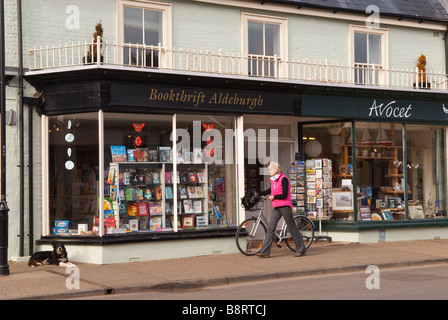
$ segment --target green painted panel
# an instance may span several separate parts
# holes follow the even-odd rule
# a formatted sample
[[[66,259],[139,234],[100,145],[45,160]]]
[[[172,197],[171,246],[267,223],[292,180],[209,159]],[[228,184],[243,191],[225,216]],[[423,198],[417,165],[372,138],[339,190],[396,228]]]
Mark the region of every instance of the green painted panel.
[[[438,101],[408,100],[404,99],[359,97],[339,96],[304,94],[302,101],[302,116],[336,117],[352,119],[360,119],[407,122],[416,121],[429,121],[448,122],[448,99],[446,104],[442,102]]]

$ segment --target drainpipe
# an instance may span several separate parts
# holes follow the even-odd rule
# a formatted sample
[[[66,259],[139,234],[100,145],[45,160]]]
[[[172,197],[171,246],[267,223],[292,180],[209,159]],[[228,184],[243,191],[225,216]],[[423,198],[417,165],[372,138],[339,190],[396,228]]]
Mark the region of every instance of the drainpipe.
[[[5,78],[5,35],[4,4],[4,0],[0,0],[0,108],[1,118],[0,123],[1,171],[1,181],[0,185],[1,189],[0,202],[0,276],[4,276],[9,275],[10,271],[8,263],[8,214],[9,210],[7,206],[6,197],[6,124],[5,117],[6,113],[5,111],[6,107]]]
[[[31,256],[34,251],[34,212],[33,207],[34,209],[33,196],[33,110],[32,105],[28,105],[28,141],[29,139],[28,147],[29,153],[28,168],[29,190],[28,194],[29,198],[29,231],[28,235],[29,239],[29,255]]]
[[[24,104],[28,104],[28,184],[29,188],[28,193],[28,232],[25,236],[28,236],[28,255],[32,255],[34,251],[34,218],[33,187],[33,106],[36,101],[26,102],[24,97],[23,82],[24,75],[23,60],[23,47],[22,24],[22,0],[17,0],[18,37],[18,45],[19,87],[19,102],[21,115],[20,120],[21,121],[20,128],[21,135],[20,140],[21,155],[20,163],[21,185],[20,195],[21,215],[21,220],[20,231],[21,235],[20,256],[24,256],[24,240],[25,234],[24,227],[24,180],[24,168],[25,170],[24,154],[25,150],[24,145]]]
[[[21,0],[17,0],[17,10],[18,44],[18,67],[19,91],[18,95],[19,111],[20,115],[19,120],[19,149],[20,154],[19,158],[20,178],[20,216],[19,235],[20,239],[19,246],[19,256],[24,256],[24,221],[25,217],[24,210],[24,118],[23,95],[23,60],[22,39]]]
[[[448,74],[448,24],[447,26],[447,30],[445,32],[444,36],[445,52],[445,74]]]
[[[24,219],[24,169],[25,165],[24,160],[24,104],[28,104],[28,184],[29,188],[28,195],[28,209],[29,213],[28,220],[28,234],[25,235],[29,237],[29,251],[28,255],[32,255],[34,250],[34,235],[33,186],[33,121],[33,106],[36,101],[25,101],[23,80],[24,76],[23,59],[22,9],[22,0],[17,0],[18,41],[18,63],[19,89],[20,121],[20,179],[21,183],[20,198],[20,211],[21,215],[20,234],[21,239],[20,250],[20,256],[24,256]]]

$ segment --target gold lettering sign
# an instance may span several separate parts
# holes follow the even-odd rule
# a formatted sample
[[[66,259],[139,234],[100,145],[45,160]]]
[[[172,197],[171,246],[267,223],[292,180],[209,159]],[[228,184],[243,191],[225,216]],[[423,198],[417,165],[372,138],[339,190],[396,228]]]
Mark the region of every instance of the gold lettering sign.
[[[148,101],[171,102],[190,103],[197,108],[200,104],[217,105],[226,105],[245,106],[250,109],[254,109],[262,106],[264,101],[261,94],[256,97],[252,97],[242,96],[238,93],[222,92],[204,93],[204,91],[191,91],[168,89],[170,90],[163,91],[159,89],[151,88],[150,91]]]

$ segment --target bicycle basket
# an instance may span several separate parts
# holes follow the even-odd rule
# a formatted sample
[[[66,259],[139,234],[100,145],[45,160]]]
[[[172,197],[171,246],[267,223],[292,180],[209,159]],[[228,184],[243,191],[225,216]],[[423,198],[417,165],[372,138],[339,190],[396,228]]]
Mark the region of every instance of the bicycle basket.
[[[255,192],[246,192],[245,196],[242,198],[241,199],[242,206],[247,210],[249,210],[253,208],[256,205],[260,198],[259,194]]]

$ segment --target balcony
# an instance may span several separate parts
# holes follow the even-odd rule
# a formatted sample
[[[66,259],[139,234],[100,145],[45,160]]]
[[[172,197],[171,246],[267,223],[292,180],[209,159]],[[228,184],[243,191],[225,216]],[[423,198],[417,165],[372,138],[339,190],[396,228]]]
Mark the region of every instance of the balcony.
[[[328,61],[315,61],[300,59],[285,61],[276,56],[242,55],[218,50],[214,51],[206,50],[182,49],[136,44],[117,44],[106,41],[101,43],[99,38],[96,42],[75,43],[48,47],[42,47],[29,50],[32,60],[30,71],[67,67],[91,65],[116,65],[128,67],[183,71],[212,74],[289,80],[294,81],[348,85],[356,85],[368,87],[424,89],[448,91],[447,74],[440,72],[426,71],[426,81],[418,82],[423,75],[418,69],[384,69],[381,65],[367,64],[357,64],[350,66]]]

